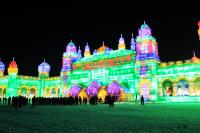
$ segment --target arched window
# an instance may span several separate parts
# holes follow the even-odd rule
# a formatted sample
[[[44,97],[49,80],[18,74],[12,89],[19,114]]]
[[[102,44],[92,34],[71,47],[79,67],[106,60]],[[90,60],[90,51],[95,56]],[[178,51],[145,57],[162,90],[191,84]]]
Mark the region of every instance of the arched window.
[[[177,95],[180,96],[188,96],[189,94],[189,85],[188,81],[184,80],[179,80],[181,81],[178,81],[177,91]]]
[[[22,88],[21,91],[21,96],[22,96],[26,97],[27,95],[27,89],[26,88]]]
[[[35,95],[35,90],[36,89],[32,88],[30,90],[30,97],[36,96]]]
[[[51,96],[54,97],[56,96],[56,89],[54,87],[51,92]]]
[[[168,81],[164,81],[162,86],[162,90],[163,96],[172,96],[173,94],[173,83],[172,82],[167,80]]]

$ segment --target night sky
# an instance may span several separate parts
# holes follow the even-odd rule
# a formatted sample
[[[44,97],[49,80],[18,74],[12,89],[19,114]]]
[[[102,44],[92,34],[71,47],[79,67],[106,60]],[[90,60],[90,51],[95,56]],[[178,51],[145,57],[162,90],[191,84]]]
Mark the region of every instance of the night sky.
[[[190,59],[192,56],[193,49],[196,53],[196,56],[200,57],[200,43],[198,40],[198,27],[197,23],[200,19],[199,11],[194,11],[198,8],[194,8],[195,3],[179,2],[159,2],[160,6],[150,2],[148,3],[128,3],[122,1],[118,3],[79,3],[67,3],[62,7],[49,7],[27,8],[26,6],[18,8],[9,7],[1,10],[0,19],[0,57],[6,66],[6,69],[14,56],[18,66],[20,75],[29,75],[38,76],[38,65],[45,59],[51,66],[50,76],[58,76],[61,69],[62,55],[65,50],[68,43],[72,38],[77,47],[80,45],[83,53],[86,42],[89,42],[91,52],[102,45],[103,40],[107,46],[116,50],[118,46],[118,40],[122,32],[127,48],[130,48],[130,43],[131,33],[136,37],[138,33],[138,30],[145,20],[152,30],[152,34],[157,39],[159,54],[161,61],[172,61]]]

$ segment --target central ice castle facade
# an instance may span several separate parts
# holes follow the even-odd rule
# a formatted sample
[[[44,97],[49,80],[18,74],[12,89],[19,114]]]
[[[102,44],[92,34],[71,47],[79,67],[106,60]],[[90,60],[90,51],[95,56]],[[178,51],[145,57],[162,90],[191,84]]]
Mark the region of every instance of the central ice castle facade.
[[[144,23],[138,31],[138,35],[135,39],[131,36],[131,41],[129,45],[130,49],[126,49],[127,45],[122,35],[119,39],[118,49],[114,50],[108,47],[103,43],[101,47],[94,50],[91,55],[89,44],[86,44],[83,58],[82,53],[79,46],[78,52],[76,46],[72,41],[67,45],[66,50],[63,54],[61,72],[59,77],[49,77],[50,65],[44,61],[38,68],[39,76],[35,77],[21,76],[17,74],[18,71],[16,63],[13,59],[8,69],[9,75],[4,76],[5,65],[0,61],[0,97],[4,96],[23,95],[29,97],[35,96],[54,97],[61,96],[63,97],[71,95],[76,96],[86,97],[90,98],[91,94],[104,98],[107,94],[117,95],[119,101],[134,101],[142,95],[144,96],[146,100],[153,101],[163,100],[172,101],[200,101],[200,60],[193,54],[192,58],[184,61],[168,62],[160,62],[158,51],[158,45],[155,38],[152,35],[150,27]]]

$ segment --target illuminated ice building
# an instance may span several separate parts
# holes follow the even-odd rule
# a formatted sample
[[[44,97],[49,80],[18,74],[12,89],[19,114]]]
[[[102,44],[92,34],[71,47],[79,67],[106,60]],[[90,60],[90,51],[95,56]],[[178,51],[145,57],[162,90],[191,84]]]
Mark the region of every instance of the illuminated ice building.
[[[152,101],[200,101],[200,59],[193,54],[193,58],[183,61],[160,62],[158,51],[158,45],[155,38],[152,35],[150,27],[145,22],[138,31],[138,36],[134,39],[133,34],[131,38],[130,44],[126,44],[122,34],[119,40],[118,49],[114,50],[108,47],[103,43],[101,47],[95,50],[91,53],[88,42],[86,45],[83,55],[79,46],[79,50],[72,41],[67,45],[66,50],[63,54],[60,76],[56,77],[49,77],[50,65],[45,61],[38,66],[38,77],[22,76],[18,75],[18,69],[15,60],[11,61],[8,70],[8,75],[4,75],[5,66],[1,60],[0,65],[0,97],[16,96],[21,95],[28,97],[36,96],[53,97],[65,97],[70,95],[90,98],[91,96],[96,95],[104,99],[107,94],[115,95],[119,101],[134,101],[142,95],[144,96],[145,100]],[[130,49],[126,49],[126,47],[130,47]]]

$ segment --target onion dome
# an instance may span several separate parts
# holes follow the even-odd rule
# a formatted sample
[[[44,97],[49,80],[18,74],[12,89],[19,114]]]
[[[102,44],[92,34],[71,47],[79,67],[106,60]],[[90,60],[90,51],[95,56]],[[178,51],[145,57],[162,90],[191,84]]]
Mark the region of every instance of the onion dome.
[[[104,41],[103,40],[103,45],[97,49],[97,52],[100,53],[104,53],[106,51],[106,47],[107,49],[108,47],[104,45]]]
[[[124,41],[125,43],[123,36],[122,38],[122,33],[121,36],[119,39],[118,49],[125,49],[125,44]]]
[[[4,71],[5,70],[5,66],[3,62],[2,62],[0,58],[0,71]]]
[[[195,52],[193,52],[193,56],[191,60],[193,61],[191,62],[199,62],[200,60],[200,58],[199,58],[195,56]]]
[[[88,41],[85,47],[84,56],[85,57],[87,57],[91,55],[90,53],[90,49],[88,43]]]
[[[141,25],[141,29],[144,28],[149,28],[149,27],[145,22],[144,20],[144,24]]]
[[[10,64],[9,63],[9,68],[17,68],[17,65],[15,60],[12,60]]]
[[[66,50],[66,52],[72,53],[76,53],[76,47],[74,43],[73,44],[72,39],[70,43],[68,43]]]
[[[10,74],[14,74],[18,73],[18,69],[15,59],[14,61],[14,56],[13,59],[9,65],[8,72]]]
[[[121,33],[121,37],[119,39],[119,45],[120,43],[124,44],[124,42],[125,42],[123,37]]]
[[[151,34],[151,30],[149,26],[145,23],[145,20],[143,25],[142,23],[140,30],[139,28],[139,36],[142,37],[150,36]]]
[[[45,62],[45,59],[44,62],[39,65],[38,68],[38,72],[41,73],[49,73],[50,71],[50,65],[49,64]]]
[[[85,50],[90,50],[88,42],[87,43],[85,47]]]
[[[107,47],[105,51],[105,54],[109,54],[111,50],[109,50],[111,49]]]

